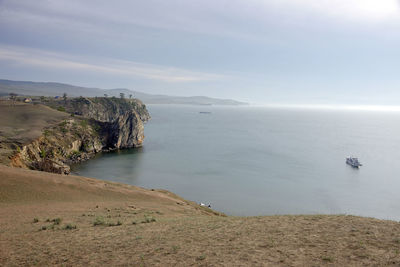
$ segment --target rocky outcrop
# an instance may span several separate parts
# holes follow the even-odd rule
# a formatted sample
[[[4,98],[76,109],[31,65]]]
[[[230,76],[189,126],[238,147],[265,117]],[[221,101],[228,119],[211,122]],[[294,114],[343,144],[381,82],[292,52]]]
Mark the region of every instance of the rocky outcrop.
[[[65,101],[60,101],[56,104],[59,106],[62,106],[67,112],[82,116],[86,118],[90,118],[102,122],[112,122],[116,121],[119,117],[124,115],[130,112],[135,112],[139,117],[142,122],[149,121],[150,117],[145,105],[138,99],[124,99],[112,97],[110,98],[97,97],[93,98],[85,98],[81,97],[79,98],[75,98],[69,99]]]
[[[132,100],[100,98],[78,98],[58,103],[58,109],[61,105],[68,112],[72,114],[71,118],[51,127],[46,128],[40,138],[28,144],[21,147],[11,160],[13,166],[23,167],[38,170],[63,174],[68,174],[70,171],[70,164],[90,159],[95,154],[102,151],[138,147],[143,144],[144,136],[144,124],[150,117],[146,108],[139,100]]]
[[[141,146],[143,142],[144,136],[144,126],[142,121],[139,115],[135,111],[125,113],[124,115],[119,116],[117,120],[111,125],[110,131],[110,139],[111,144],[107,144],[111,147],[120,148],[128,148]]]

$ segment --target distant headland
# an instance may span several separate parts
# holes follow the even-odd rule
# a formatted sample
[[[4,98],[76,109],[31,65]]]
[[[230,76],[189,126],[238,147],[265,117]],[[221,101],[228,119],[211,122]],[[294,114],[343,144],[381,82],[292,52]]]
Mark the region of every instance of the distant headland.
[[[221,99],[204,96],[192,96],[188,97],[180,96],[158,95],[154,95],[123,88],[113,89],[104,89],[83,87],[61,83],[51,82],[12,81],[12,80],[0,79],[0,95],[7,95],[10,93],[15,93],[19,95],[34,96],[62,96],[65,92],[68,96],[75,97],[96,97],[111,96],[119,97],[121,93],[127,97],[132,96],[141,100],[145,104],[175,104],[198,105],[218,105],[231,106],[248,105],[248,103],[238,101],[230,99]]]

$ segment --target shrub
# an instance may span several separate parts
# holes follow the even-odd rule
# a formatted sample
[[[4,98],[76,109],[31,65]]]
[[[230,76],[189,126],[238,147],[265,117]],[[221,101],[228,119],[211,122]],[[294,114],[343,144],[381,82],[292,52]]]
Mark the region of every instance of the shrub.
[[[76,150],[73,151],[67,156],[71,159],[76,158],[80,156],[81,156],[81,152]]]
[[[66,224],[63,228],[65,230],[72,230],[77,228],[77,226],[75,225],[70,224]]]
[[[56,109],[59,111],[64,112],[66,111],[65,108],[66,107],[60,106]]]
[[[140,223],[149,223],[154,222],[157,220],[153,217],[149,217],[145,215],[145,219]]]
[[[33,223],[35,223],[39,222],[39,219],[38,218],[34,218],[33,221]]]
[[[56,218],[50,221],[53,222],[54,225],[59,225],[61,223],[62,219],[60,218]]]
[[[103,217],[102,216],[98,216],[98,218],[97,216],[94,222],[93,221],[93,226],[104,225],[105,225],[105,221]]]
[[[114,226],[118,226],[122,225],[122,222],[121,221],[117,221],[117,223],[110,222],[106,225],[111,227]]]
[[[40,152],[40,156],[41,158],[45,158],[46,156],[46,152],[43,148]]]

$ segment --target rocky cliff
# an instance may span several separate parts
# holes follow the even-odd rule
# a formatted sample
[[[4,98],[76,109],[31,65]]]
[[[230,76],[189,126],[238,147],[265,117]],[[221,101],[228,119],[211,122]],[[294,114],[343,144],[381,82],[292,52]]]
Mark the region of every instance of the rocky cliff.
[[[67,112],[82,116],[86,118],[90,118],[102,122],[113,122],[122,116],[129,112],[133,112],[137,114],[142,121],[145,122],[151,118],[144,104],[140,100],[136,99],[124,99],[112,97],[110,98],[99,97],[91,98],[78,97],[80,98],[73,98],[65,100],[66,101],[62,100],[50,103],[50,105],[58,107],[64,107]]]
[[[105,147],[108,149],[114,149],[129,148],[141,146],[144,138],[144,128],[143,123],[149,120],[150,116],[145,106],[140,100],[134,99],[104,98],[85,98],[81,97],[63,101],[59,101],[58,105],[64,108],[66,112],[86,118],[92,119],[92,124],[94,120],[100,129],[100,134],[105,137]]]
[[[54,101],[46,104],[52,107],[70,113],[71,117],[55,125],[50,126],[44,129],[42,136],[30,143],[17,148],[17,150],[11,161],[11,165],[21,167],[44,171],[67,174],[70,172],[70,164],[75,163],[89,159],[98,152],[119,149],[138,147],[142,145],[144,138],[144,123],[151,118],[144,104],[138,100],[110,98],[74,98],[74,99]]]

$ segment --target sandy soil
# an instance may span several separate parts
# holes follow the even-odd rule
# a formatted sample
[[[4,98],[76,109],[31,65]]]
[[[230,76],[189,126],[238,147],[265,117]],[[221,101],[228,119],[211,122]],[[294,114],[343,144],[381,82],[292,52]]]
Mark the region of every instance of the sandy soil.
[[[50,265],[71,266],[98,265],[167,266],[171,265],[186,266],[190,265],[215,266],[308,266],[331,265],[335,266],[400,265],[400,223],[396,222],[350,216],[327,216],[323,215],[303,216],[223,217],[166,191],[160,190],[147,190],[137,187],[80,177],[59,175],[6,167],[0,165],[0,266]]]

